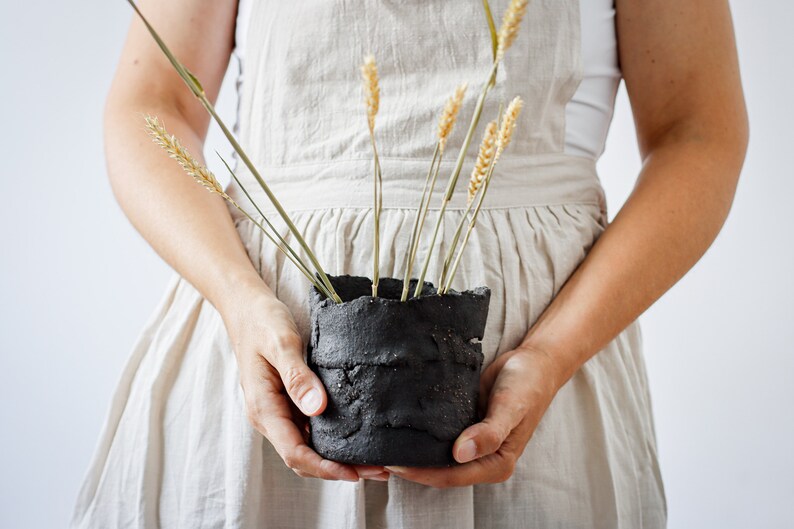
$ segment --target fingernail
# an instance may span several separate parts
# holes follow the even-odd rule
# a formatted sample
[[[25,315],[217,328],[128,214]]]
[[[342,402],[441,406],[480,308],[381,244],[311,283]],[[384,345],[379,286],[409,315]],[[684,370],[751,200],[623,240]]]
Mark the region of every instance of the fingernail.
[[[316,412],[320,407],[322,403],[322,397],[319,391],[315,387],[306,393],[302,398],[300,402],[301,407],[305,414],[310,415]]]
[[[385,466],[384,468],[388,471],[392,473],[398,474],[402,473],[406,471],[406,467],[398,466]]]
[[[477,450],[475,442],[471,439],[462,442],[457,452],[457,460],[462,463],[464,463],[473,460],[476,456],[476,450]]]
[[[366,478],[367,479],[378,481],[387,481],[389,480],[389,476],[387,473],[385,476],[383,475],[374,476]]]

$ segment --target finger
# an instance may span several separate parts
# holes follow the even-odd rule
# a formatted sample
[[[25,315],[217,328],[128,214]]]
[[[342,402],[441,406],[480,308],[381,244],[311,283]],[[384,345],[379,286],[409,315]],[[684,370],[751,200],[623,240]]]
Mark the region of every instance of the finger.
[[[256,355],[257,360],[249,368],[242,371],[241,375],[249,418],[254,427],[267,438],[287,466],[298,472],[320,478],[337,480],[358,481],[358,474],[352,466],[339,463],[324,459],[307,445],[299,427],[292,418],[292,411],[288,400],[280,391],[278,375],[262,356]]]
[[[388,477],[388,473],[383,466],[357,465],[353,466],[360,478],[369,479],[376,479],[380,476],[381,478],[384,474]]]
[[[391,474],[387,471],[384,471],[378,475],[370,476],[362,479],[364,479],[376,481],[389,481]]]
[[[443,488],[467,486],[479,483],[496,483],[505,481],[511,476],[514,468],[513,459],[502,453],[496,453],[456,467],[434,468],[421,468],[390,466],[384,467],[390,472],[404,479],[436,488]]]
[[[496,452],[511,432],[516,428],[526,415],[531,404],[530,393],[531,379],[527,373],[531,367],[529,358],[521,354],[512,354],[504,361],[493,384],[488,400],[486,416],[482,421],[471,426],[462,432],[453,446],[453,455],[458,462],[465,463]]]
[[[306,416],[320,415],[327,405],[327,397],[322,383],[317,376],[306,364],[303,357],[303,343],[298,335],[289,335],[289,337],[283,338],[264,357],[275,367],[290,398]]]
[[[301,472],[318,478],[334,480],[342,479],[349,481],[358,481],[359,476],[351,466],[324,459],[306,445],[305,441],[295,423],[282,416],[265,413],[261,420],[262,428],[271,444],[287,466],[297,472]]]

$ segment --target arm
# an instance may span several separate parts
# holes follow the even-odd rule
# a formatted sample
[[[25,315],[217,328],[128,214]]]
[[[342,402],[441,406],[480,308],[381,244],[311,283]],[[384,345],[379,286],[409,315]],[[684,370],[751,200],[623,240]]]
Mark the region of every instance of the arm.
[[[324,460],[307,446],[299,426],[304,422],[294,420],[288,396],[309,415],[322,412],[327,401],[322,384],[303,362],[303,344],[291,314],[263,281],[251,263],[223,199],[206,191],[189,177],[150,140],[144,129],[143,114],[157,115],[197,159],[202,160],[203,145],[210,118],[178,77],[137,17],[132,22],[106,104],[105,115],[105,142],[109,177],[116,198],[130,221],[161,257],[220,311],[234,347],[250,422],[268,438],[287,464],[301,475],[358,481],[358,474],[353,467]],[[181,60],[197,75],[211,100],[216,100],[232,49],[237,2],[233,0],[180,0],[167,2],[141,1],[139,6]],[[315,397],[312,403],[302,399],[311,393]]]
[[[153,144],[145,133],[142,116],[147,113],[159,116],[196,158],[203,161],[202,148],[210,120],[201,105],[193,98],[138,20],[134,17],[105,106],[105,146],[109,178],[116,198],[133,225],[162,258],[218,308],[222,306],[228,293],[239,283],[257,284],[258,275],[249,260],[223,200],[203,190],[181,172],[180,168]],[[211,2],[199,0],[183,0],[170,3],[140,2],[140,6],[150,17],[203,82],[209,97],[216,100],[231,52],[235,1]],[[204,45],[200,47],[196,34],[202,34]],[[194,13],[193,17],[184,17],[186,11]]]
[[[654,302],[692,267],[713,241],[726,218],[733,199],[748,140],[748,127],[740,80],[729,7],[726,0],[617,0],[617,25],[621,64],[637,127],[643,166],[630,198],[517,349],[500,355],[483,373],[482,387],[489,400],[486,419],[463,432],[453,448],[458,461],[472,461],[451,471],[420,471],[413,469],[396,469],[400,476],[434,486],[448,486],[508,479],[515,463],[558,389],[589,359]]]
[[[580,365],[597,352],[679,280],[697,262],[714,240],[729,212],[747,147],[748,127],[727,0],[688,2],[617,0],[617,21],[621,64],[636,123],[643,166],[631,196],[580,267],[527,337],[526,345],[551,352],[561,363],[561,378],[566,381]]]

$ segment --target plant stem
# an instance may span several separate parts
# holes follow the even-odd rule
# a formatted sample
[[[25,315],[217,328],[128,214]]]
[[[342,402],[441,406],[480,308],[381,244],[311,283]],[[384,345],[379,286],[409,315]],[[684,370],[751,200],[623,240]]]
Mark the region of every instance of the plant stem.
[[[467,244],[471,233],[475,224],[470,223],[468,228],[464,236],[460,249],[457,254],[450,273],[447,284],[444,288],[441,293],[443,294],[448,291],[459,264],[463,250]]]
[[[370,127],[370,137],[374,155],[374,173],[373,177],[374,203],[373,211],[374,215],[374,233],[373,256],[373,271],[372,296],[377,297],[379,278],[379,274],[380,228],[379,224],[382,205],[382,177],[378,154],[375,142],[373,129]]]
[[[498,44],[498,37],[495,25],[490,7],[488,0],[482,0],[483,5],[491,39],[492,43],[492,49],[493,59],[496,60]]]
[[[332,286],[330,280],[300,232],[295,226],[256,168],[215,110],[213,105],[207,98],[202,86],[198,80],[173,54],[140,11],[133,0],[127,0],[144,23],[152,36],[177,72],[218,125],[240,158],[248,168],[279,214],[284,220],[287,226],[306,253],[332,298],[337,304],[342,302]]]
[[[457,244],[464,225],[474,203],[474,198],[478,198],[485,193],[484,188],[481,192],[475,191],[475,196],[468,199],[467,207],[457,227],[443,263],[442,271],[439,278],[438,282],[439,288],[447,285],[447,277]],[[497,146],[494,146],[494,151],[485,173],[486,180],[492,171],[501,152]],[[497,115],[496,123],[498,127],[502,120],[503,109],[503,105],[500,103]]]
[[[498,156],[495,155],[490,165],[481,191],[478,198],[476,207],[471,219],[462,243],[459,249],[450,273],[446,279],[446,283],[442,286],[439,286],[439,293],[444,294],[449,290],[450,286],[458,267],[463,252],[468,242],[471,233],[474,227],[492,176]],[[468,214],[470,206],[465,213]],[[467,217],[464,214],[464,219]]]
[[[444,197],[443,197],[441,206],[429,249],[425,259],[424,265],[417,284],[417,297],[421,291],[421,289],[433,251],[438,232],[443,219],[446,208],[451,199],[465,159],[465,156],[480,118],[486,96],[495,79],[497,69],[499,62],[494,62],[487,80],[479,97],[466,135],[463,144],[460,149],[456,165],[450,177]]]
[[[223,157],[216,151],[216,153],[223,163],[232,177],[267,225],[272,231],[283,245],[287,248],[294,258],[299,261],[304,269],[309,270],[309,268],[292,248],[284,239],[268,219],[267,217],[253,199],[235,173]]]
[[[420,222],[422,218],[422,214],[426,199],[429,204],[429,198],[427,198],[427,191],[430,186],[432,196],[432,189],[430,183],[437,160],[440,165],[439,155],[441,143],[437,142],[429,170],[427,175],[422,194],[419,207],[416,213],[407,251],[405,256],[404,267],[405,269],[401,301],[406,301],[408,297],[410,277],[413,266],[413,262],[421,233]]]
[[[259,214],[276,237],[281,243],[276,243],[270,235],[260,224],[255,222],[263,231],[268,238],[276,244],[279,249],[286,253],[282,246],[292,255],[287,255],[300,271],[311,281],[313,285],[329,299],[333,299],[332,295],[323,283],[318,282],[307,266],[299,256],[280,234],[264,214],[245,188],[237,176],[223,157],[216,151],[216,153],[226,167],[232,177]],[[234,205],[240,210],[250,219],[252,217],[240,208],[234,201]]]
[[[443,158],[443,150],[440,154],[434,171],[429,194],[422,214],[419,226],[419,235],[422,232],[427,213],[434,189],[435,184],[440,170],[440,165]],[[418,239],[411,255],[411,259],[412,267],[415,260],[416,255],[419,245]]]
[[[306,253],[309,259],[320,276],[322,281],[326,288],[332,295],[332,299],[338,303],[341,303],[341,299],[334,290],[330,280],[311,249],[306,242],[302,235],[265,182],[254,165],[243,150],[232,134],[217,114],[211,103],[204,96],[199,99],[215,120],[233,147],[250,171],[270,200],[273,205],[284,220],[287,226]]]
[[[444,261],[441,273],[437,285],[444,285],[446,280],[448,271],[454,256],[454,252],[467,219],[474,203],[469,203],[464,213],[458,224],[451,243],[448,248]]]
[[[248,213],[235,201],[226,195],[227,200],[231,203],[250,220],[261,229],[266,236],[282,251],[309,280],[315,287],[325,295],[330,298],[332,297],[330,292],[320,283],[316,279],[306,265],[279,233],[254,201],[234,172],[224,158],[216,151],[216,153],[226,167],[232,177],[246,196],[278,240],[277,242],[267,230]]]
[[[267,236],[270,241],[274,243],[279,250],[292,262],[307,279],[325,295],[330,297],[330,292],[314,278],[312,276],[309,270],[298,260],[297,260],[291,255],[285,249],[265,228],[262,224],[255,219],[230,197],[226,195],[226,199],[258,227]]]

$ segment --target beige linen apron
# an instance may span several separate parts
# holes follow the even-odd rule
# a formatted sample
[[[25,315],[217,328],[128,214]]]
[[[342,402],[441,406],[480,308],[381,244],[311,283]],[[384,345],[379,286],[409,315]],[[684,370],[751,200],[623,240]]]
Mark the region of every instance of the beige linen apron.
[[[187,281],[175,275],[163,300],[141,334],[120,381],[93,460],[79,494],[72,527],[257,528],[628,528],[662,528],[666,515],[638,325],[633,324],[593,358],[560,391],[519,460],[514,475],[504,483],[438,490],[393,477],[387,482],[333,482],[297,477],[247,420],[236,361],[219,314]],[[384,176],[380,276],[402,277],[402,258],[434,145],[435,124],[445,100],[462,81],[471,83],[440,174],[448,177],[492,57],[480,1],[422,0],[269,0],[253,2],[240,89],[239,139],[329,273],[372,276],[372,162],[357,68],[367,52],[378,59],[382,95],[376,130]],[[485,364],[516,346],[584,257],[606,225],[604,197],[591,159],[564,154],[565,107],[581,80],[578,1],[574,0],[532,1],[517,40],[507,55],[485,108],[475,142],[501,102],[520,94],[526,103],[513,141],[499,165],[477,225],[452,287],[460,289],[487,284],[493,294],[483,345]],[[293,312],[304,339],[308,340],[307,282],[250,221],[231,209],[239,233],[257,270]],[[436,280],[442,255],[465,206],[466,184],[475,151],[474,145],[442,229],[441,246],[430,266],[428,279]],[[249,173],[238,163],[238,175],[266,213],[273,210]],[[426,224],[432,228],[439,212],[435,199]],[[494,13],[500,17],[508,0],[493,0]],[[269,215],[288,241],[293,241],[277,216]],[[235,185],[228,191],[244,205],[248,201]],[[418,255],[426,255],[428,227]]]

